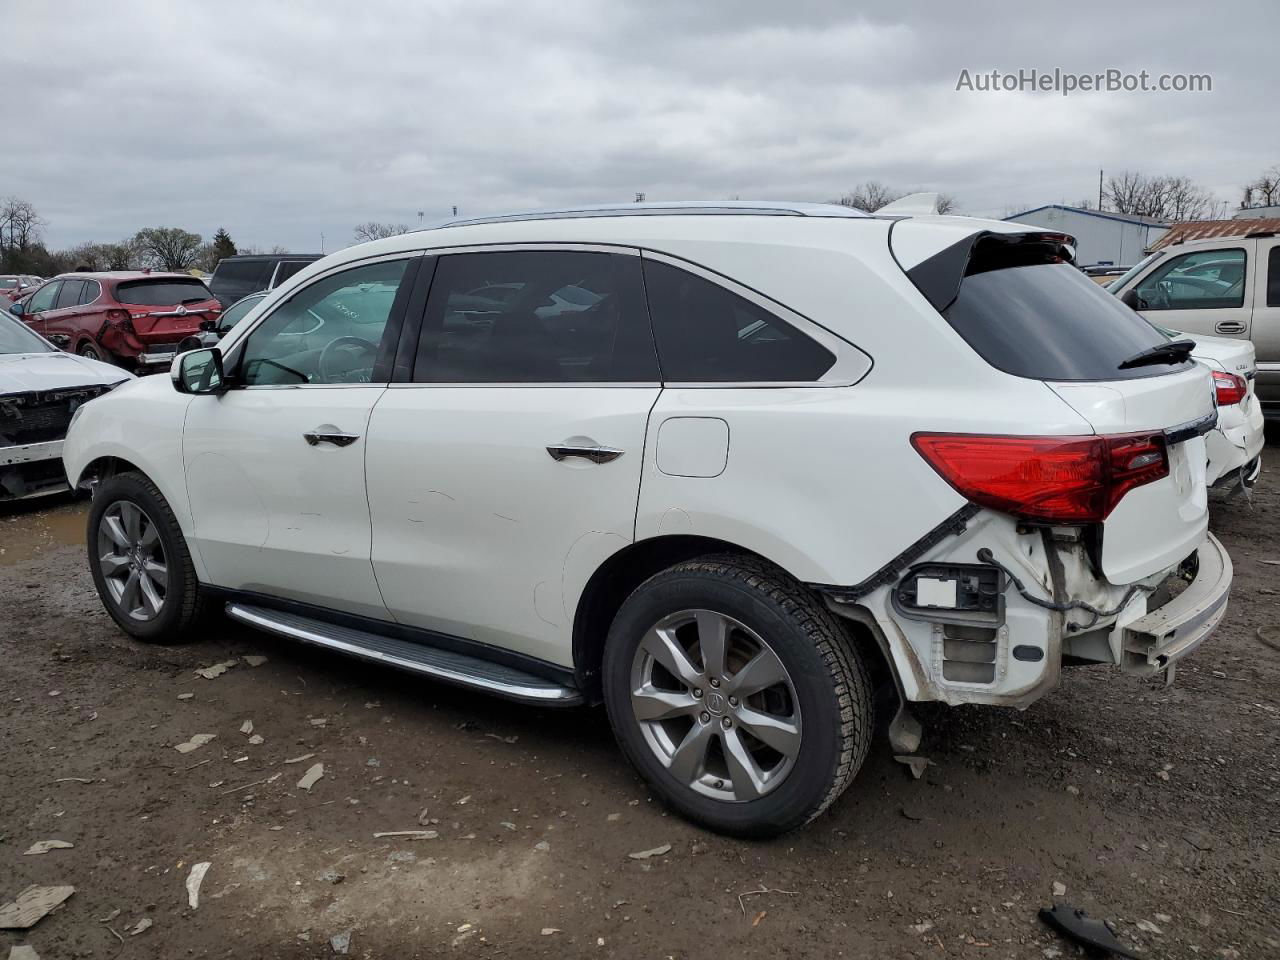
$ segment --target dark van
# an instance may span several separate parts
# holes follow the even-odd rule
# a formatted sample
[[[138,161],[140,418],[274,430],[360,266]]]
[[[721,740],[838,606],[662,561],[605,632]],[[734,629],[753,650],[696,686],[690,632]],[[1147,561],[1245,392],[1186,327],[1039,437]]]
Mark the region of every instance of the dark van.
[[[249,294],[274,288],[309,264],[321,258],[320,254],[268,254],[264,255],[238,255],[222,259],[217,265],[208,286],[224,309]]]

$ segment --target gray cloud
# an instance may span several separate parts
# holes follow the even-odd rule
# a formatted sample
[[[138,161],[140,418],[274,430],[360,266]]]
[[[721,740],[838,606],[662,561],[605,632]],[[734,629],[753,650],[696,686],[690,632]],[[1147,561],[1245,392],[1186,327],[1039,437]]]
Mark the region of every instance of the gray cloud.
[[[224,225],[238,242],[307,250],[348,244],[353,224],[370,218],[408,222],[445,216],[454,202],[467,214],[569,203],[626,201],[639,189],[654,199],[750,197],[826,200],[864,179],[953,192],[966,212],[1001,215],[1005,207],[1082,199],[1095,194],[1098,167],[1188,174],[1234,205],[1240,185],[1280,159],[1273,46],[1280,9],[1268,2],[1224,3],[1210,10],[1109,4],[1029,8],[1000,4],[949,4],[769,2],[465,2],[409,4],[368,0],[358,5],[241,3],[14,4],[7,8],[0,190],[33,200],[46,218],[50,245],[117,238],[149,224],[181,225],[208,235]],[[959,71],[1043,69],[1210,73],[1215,87],[1210,94],[986,94],[954,91]]]

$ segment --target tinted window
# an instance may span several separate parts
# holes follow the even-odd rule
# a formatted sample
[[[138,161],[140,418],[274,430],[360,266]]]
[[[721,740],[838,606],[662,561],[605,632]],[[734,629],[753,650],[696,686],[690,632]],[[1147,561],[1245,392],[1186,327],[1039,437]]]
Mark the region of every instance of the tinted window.
[[[13,289],[17,288],[18,284],[17,278],[9,277],[0,277],[0,289]]]
[[[26,310],[27,313],[37,313],[51,309],[55,298],[62,283],[52,282],[39,289],[32,295]]]
[[[398,260],[371,264],[343,271],[307,285],[278,307],[248,337],[241,363],[241,379],[245,384],[370,383],[378,352],[408,261]]]
[[[645,308],[639,256],[561,251],[456,254],[440,258],[432,284],[414,374],[419,382],[464,383],[657,382],[659,375]]]
[[[157,278],[125,281],[117,285],[116,292],[116,301],[126,304],[153,306],[170,306],[200,302],[213,299],[212,295],[202,281],[197,279]]]
[[[1196,309],[1219,309],[1243,306],[1246,269],[1246,255],[1243,249],[1220,249],[1186,254],[1173,258],[1155,270],[1135,287],[1145,310]]]
[[[282,261],[277,267],[273,284],[273,288],[280,285],[286,280],[304,268],[309,265],[309,261]]]
[[[668,264],[646,259],[644,266],[645,282],[664,381],[675,382],[805,382],[818,380],[836,361],[832,353],[768,311],[714,283]]]
[[[1267,302],[1268,307],[1280,306],[1280,244],[1271,248],[1268,259]]]
[[[1155,376],[1170,372],[1170,365],[1143,366],[1121,371],[1119,364],[1141,351],[1168,342],[1150,324],[1066,262],[991,268],[964,277],[955,300],[942,313],[961,336],[992,366],[1017,376],[1047,380],[1111,380]],[[975,253],[974,261],[982,263],[981,253]]]
[[[63,282],[54,305],[54,310],[78,305],[80,301],[80,295],[83,289],[83,281],[75,280],[68,280]]]
[[[101,292],[101,286],[95,281],[85,280],[79,299],[79,304],[89,304],[95,301],[99,296]]]
[[[272,260],[224,260],[219,262],[210,283],[210,288],[224,305],[229,305],[245,296],[265,289],[270,281],[275,264]]]
[[[246,297],[229,308],[222,314],[218,324],[218,331],[223,332],[230,330],[252,310],[265,299],[265,295]]]

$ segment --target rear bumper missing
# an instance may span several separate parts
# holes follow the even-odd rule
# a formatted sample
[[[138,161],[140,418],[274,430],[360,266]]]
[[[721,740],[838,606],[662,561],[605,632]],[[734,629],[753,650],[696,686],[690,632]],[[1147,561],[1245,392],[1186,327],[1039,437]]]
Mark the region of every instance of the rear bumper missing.
[[[1211,533],[1197,552],[1198,570],[1193,582],[1171,601],[1122,627],[1122,667],[1126,672],[1141,675],[1151,674],[1163,670],[1194,651],[1218,626],[1226,612],[1233,573],[1231,560],[1222,545]]]

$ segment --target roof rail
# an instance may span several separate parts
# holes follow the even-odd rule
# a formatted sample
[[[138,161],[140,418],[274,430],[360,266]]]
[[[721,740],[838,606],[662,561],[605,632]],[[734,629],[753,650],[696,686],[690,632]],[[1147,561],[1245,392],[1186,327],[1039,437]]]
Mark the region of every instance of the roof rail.
[[[734,201],[705,202],[701,201],[676,201],[672,202],[645,202],[617,205],[598,205],[503,214],[484,217],[453,220],[428,229],[438,229],[459,226],[533,220],[636,216],[710,215],[804,216],[816,217],[867,218],[867,213],[837,204],[802,202]]]

